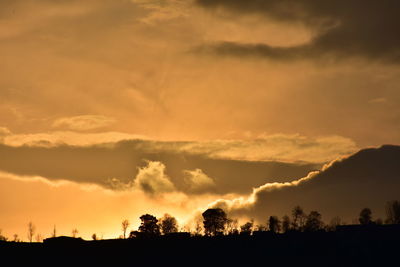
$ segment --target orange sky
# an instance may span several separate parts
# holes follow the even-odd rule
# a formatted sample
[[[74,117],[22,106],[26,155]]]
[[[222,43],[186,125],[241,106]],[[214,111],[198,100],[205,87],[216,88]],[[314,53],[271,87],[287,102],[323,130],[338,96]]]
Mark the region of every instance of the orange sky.
[[[0,2],[0,154],[1,212],[0,228],[10,239],[15,232],[26,241],[26,225],[31,219],[43,235],[49,235],[54,224],[66,235],[75,227],[88,239],[95,232],[110,237],[120,234],[120,221],[127,217],[137,228],[139,215],[149,211],[161,217],[167,211],[183,221],[190,218],[195,210],[223,197],[246,196],[252,189],[276,178],[280,183],[298,179],[318,167],[300,164],[322,164],[354,152],[361,148],[386,144],[398,144],[400,139],[400,97],[397,41],[390,39],[398,29],[390,4],[368,4],[344,13],[344,1],[326,5],[305,0],[287,10],[272,0],[256,1],[196,0],[88,0],[82,1],[15,0]],[[137,183],[127,190],[110,189],[105,185],[115,177],[125,186],[134,184],[141,170],[152,166],[159,171],[145,180],[163,192],[156,196],[147,194]],[[291,164],[281,178],[261,161],[283,162]],[[226,177],[239,173],[231,167],[236,164],[250,182],[240,187],[240,178],[231,182]],[[365,20],[373,10],[382,20]],[[115,168],[105,169],[110,154]],[[120,140],[136,140],[132,146],[120,144]],[[109,178],[98,177],[104,168]],[[357,6],[357,0],[347,2],[350,7]],[[178,170],[174,170],[183,162],[191,162]],[[52,165],[60,169],[59,175],[54,174]],[[31,164],[29,158],[41,158]],[[64,152],[76,149],[83,153]],[[162,191],[169,186],[174,189]]]

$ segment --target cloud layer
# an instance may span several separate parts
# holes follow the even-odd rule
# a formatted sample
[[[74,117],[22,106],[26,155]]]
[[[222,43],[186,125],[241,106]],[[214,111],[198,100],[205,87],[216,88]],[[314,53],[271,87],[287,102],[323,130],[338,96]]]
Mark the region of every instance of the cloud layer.
[[[104,116],[96,115],[82,115],[80,116],[68,117],[56,119],[51,127],[56,128],[66,128],[71,130],[82,131],[92,130],[106,127],[112,125],[115,121],[115,119]]]
[[[121,184],[129,184],[139,172],[143,173],[144,182],[146,176],[143,167],[147,165],[146,161],[161,162],[166,166],[165,171],[160,164],[152,167],[152,171],[158,171],[160,179],[166,174],[179,190],[189,190],[187,183],[188,171],[199,169],[206,175],[213,178],[216,185],[215,190],[220,193],[235,192],[248,192],[253,186],[257,186],[269,181],[285,181],[291,177],[300,177],[313,169],[319,168],[320,164],[316,164],[300,162],[289,163],[274,161],[249,161],[226,157],[222,158],[213,157],[207,154],[207,150],[200,151],[193,151],[182,149],[188,143],[172,142],[158,142],[146,140],[131,140],[114,143],[109,143],[86,146],[58,145],[51,146],[47,143],[34,146],[14,146],[0,145],[0,157],[5,160],[0,161],[0,170],[21,175],[39,175],[55,180],[63,179],[83,183],[94,183],[111,189],[116,185],[116,181],[119,181],[117,188],[121,188]],[[194,181],[203,180],[196,176],[201,173],[196,173]]]
[[[17,0],[0,2],[0,56],[2,60],[0,67],[0,124],[15,133],[34,134],[54,131],[54,122],[64,122],[57,130],[76,129],[95,132],[107,124],[102,130],[147,136],[157,140],[194,140],[243,139],[243,133],[251,132],[253,136],[298,133],[307,136],[345,136],[364,146],[398,142],[399,136],[399,73],[398,66],[387,59],[396,53],[397,41],[389,42],[398,27],[391,26],[398,21],[387,10],[394,2],[360,2],[359,9],[353,1],[295,1],[300,6],[289,8],[293,1],[180,1],[158,1],[96,0],[80,1]],[[227,54],[254,55],[254,57],[221,57],[190,53],[196,46]],[[345,58],[359,57],[381,59],[370,62],[348,60],[315,65],[314,57]],[[287,60],[258,60],[262,55]],[[78,117],[91,115],[104,116],[115,121],[97,117]],[[370,101],[374,99],[387,99],[379,104]],[[218,9],[202,8],[218,5]],[[292,61],[297,57],[303,60]]]
[[[364,149],[349,157],[334,161],[326,165],[319,171],[310,172],[306,177],[289,182],[281,183],[268,183],[256,188],[249,195],[228,200],[222,199],[216,201],[210,206],[218,206],[226,209],[234,216],[252,217],[261,222],[271,215],[277,215],[282,216],[286,214],[290,215],[291,209],[298,204],[307,210],[319,210],[324,216],[324,220],[328,221],[335,216],[340,216],[348,223],[352,223],[357,217],[361,209],[367,207],[372,208],[375,218],[379,217],[384,218],[384,209],[385,203],[398,197],[397,189],[400,185],[399,174],[400,168],[396,161],[400,154],[400,146],[383,146],[376,149]]]
[[[196,141],[169,141],[153,140],[145,136],[116,132],[83,133],[68,131],[61,131],[31,134],[12,134],[8,129],[3,127],[3,144],[10,146],[56,147],[61,145],[82,146],[101,145],[107,143],[116,143],[119,141],[133,141],[141,150],[153,153],[159,150],[176,153],[185,153],[199,155],[204,155],[211,158],[228,159],[252,161],[261,161],[306,162],[320,163],[329,161],[333,159],[356,151],[357,147],[356,143],[351,139],[340,136],[333,136],[308,137],[297,134],[278,134],[253,136],[249,135],[242,139],[227,139]]]
[[[302,0],[298,1],[288,0],[268,0],[264,1],[254,0],[245,1],[235,0],[197,0],[198,5],[208,8],[232,10],[238,16],[253,14],[263,15],[277,21],[292,23],[302,23],[314,30],[315,34],[309,43],[288,48],[273,47],[267,44],[225,43],[212,47],[217,53],[241,56],[249,55],[272,58],[281,60],[288,59],[318,58],[323,57],[327,59],[357,57],[386,61],[396,63],[400,62],[400,42],[398,38],[400,22],[396,12],[400,7],[398,1],[391,0],[379,1],[346,0],[334,1],[324,1]]]
[[[312,138],[296,135],[266,135],[245,140],[183,141],[160,141],[144,139],[133,139],[133,135],[118,133],[90,133],[54,132],[25,135],[5,131],[0,149],[0,156],[4,159],[0,163],[0,170],[21,175],[38,175],[53,180],[67,180],[83,183],[91,183],[118,190],[129,188],[132,183],[132,179],[136,177],[135,184],[149,193],[166,192],[177,190],[193,194],[202,194],[211,192],[220,194],[250,192],[251,188],[270,182],[285,182],[296,177],[301,177],[310,171],[319,168],[323,162],[351,153],[357,149],[354,142],[346,138],[335,136]]]

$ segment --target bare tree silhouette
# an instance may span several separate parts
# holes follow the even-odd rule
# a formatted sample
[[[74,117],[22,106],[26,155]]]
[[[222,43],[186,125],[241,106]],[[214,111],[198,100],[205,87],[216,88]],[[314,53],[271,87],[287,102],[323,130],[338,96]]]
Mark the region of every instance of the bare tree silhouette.
[[[386,204],[386,215],[387,217],[386,222],[392,224],[400,224],[400,201],[388,201]]]
[[[316,211],[311,211],[309,215],[308,215],[304,226],[304,230],[307,231],[317,231],[321,229],[322,229],[323,226],[322,217],[320,213]]]
[[[230,234],[238,234],[239,232],[239,228],[238,221],[239,220],[235,219],[228,218],[226,222],[226,225],[225,234],[229,235]]]
[[[284,233],[288,232],[291,228],[292,223],[291,222],[290,217],[286,215],[284,215],[282,219],[282,230]]]
[[[303,227],[305,222],[306,216],[303,210],[300,206],[295,206],[292,211],[292,219],[293,217],[292,223],[293,229],[296,230],[301,231]]]
[[[203,232],[203,228],[200,222],[198,221],[197,221],[195,226],[194,233],[195,236],[201,236]]]
[[[343,224],[341,218],[338,216],[336,216],[332,218],[330,222],[326,227],[327,230],[330,231],[336,231],[336,228],[341,225]]]
[[[72,230],[72,237],[76,238],[78,233],[80,232],[75,228]]]
[[[128,228],[130,224],[129,220],[125,219],[126,220],[123,220],[121,224],[122,226],[123,234],[123,238],[126,239],[126,234],[127,228]]]
[[[281,228],[281,223],[277,216],[270,216],[268,222],[269,229],[272,233],[276,233],[280,232]]]
[[[36,228],[31,221],[30,223],[29,221],[28,226],[28,233],[27,235],[29,242],[32,242],[36,229]]]
[[[51,237],[55,238],[56,236],[56,225],[54,225],[53,230],[51,234]]]
[[[254,220],[252,219],[248,222],[247,222],[241,226],[240,227],[241,233],[250,235],[252,233],[254,224]]]
[[[35,238],[36,242],[42,242],[43,240],[43,238],[41,234],[39,233],[37,234],[36,234]]]

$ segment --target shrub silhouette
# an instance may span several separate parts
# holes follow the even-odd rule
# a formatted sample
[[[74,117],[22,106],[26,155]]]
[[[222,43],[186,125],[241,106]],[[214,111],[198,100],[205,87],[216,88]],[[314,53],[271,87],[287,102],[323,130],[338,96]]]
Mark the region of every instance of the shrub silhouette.
[[[252,233],[254,224],[254,220],[249,220],[251,221],[247,222],[240,227],[241,230],[241,234],[246,234],[250,235]]]

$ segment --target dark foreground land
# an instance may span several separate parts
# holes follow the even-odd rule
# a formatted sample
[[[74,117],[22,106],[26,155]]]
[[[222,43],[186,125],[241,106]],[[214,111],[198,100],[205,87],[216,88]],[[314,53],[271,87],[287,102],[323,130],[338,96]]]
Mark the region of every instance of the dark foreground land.
[[[269,232],[256,232],[252,235],[239,235],[208,237],[191,237],[186,234],[178,234],[149,238],[121,239],[92,241],[63,237],[46,239],[44,243],[26,243],[0,242],[0,254],[3,260],[10,258],[14,266],[29,262],[41,265],[51,265],[55,266],[69,264],[80,265],[84,264],[97,265],[111,264],[111,266],[244,266],[400,266],[400,226],[394,225],[369,227],[354,227],[350,226],[342,227],[334,232],[314,232],[308,233],[294,232],[283,234],[273,234]]]

